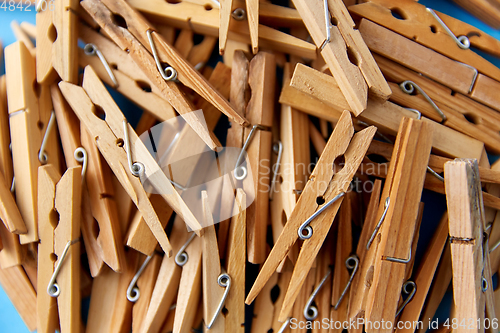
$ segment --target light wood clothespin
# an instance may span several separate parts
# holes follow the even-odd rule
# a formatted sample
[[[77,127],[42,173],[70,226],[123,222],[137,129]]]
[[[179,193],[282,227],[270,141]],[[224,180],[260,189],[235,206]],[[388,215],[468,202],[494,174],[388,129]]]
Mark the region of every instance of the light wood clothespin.
[[[339,89],[335,88],[337,84],[332,77],[306,66],[298,64],[295,69],[292,79],[289,86],[284,86],[280,96],[280,102],[288,104],[300,110],[315,116],[336,122],[347,105]],[[423,117],[422,120],[431,123],[434,127],[433,147],[436,151],[449,156],[481,159],[484,148],[484,143]],[[367,109],[357,118],[365,123],[377,126],[378,130],[384,133],[394,135],[398,132],[400,122],[403,117],[416,118],[415,113],[388,101],[382,104],[369,98]],[[304,81],[309,87],[304,85]]]
[[[357,116],[366,109],[369,89],[374,96],[383,101],[387,100],[390,95],[391,91],[358,31],[354,29],[354,24],[343,2],[339,0],[327,0],[320,2],[308,3],[302,0],[298,0],[293,2],[301,15],[310,34],[323,57],[355,116]],[[331,25],[331,16],[336,21],[336,26]]]
[[[88,189],[88,195],[92,214],[98,224],[99,230],[96,240],[102,260],[115,271],[121,272],[125,263],[125,258],[122,235],[119,222],[117,203],[114,197],[114,191],[112,183],[112,172],[95,144],[95,140],[85,128],[81,128],[81,137],[82,145],[85,149],[87,154],[87,168],[85,174],[85,184]]]
[[[130,283],[137,271],[137,267],[139,263],[139,253],[133,250],[129,250],[126,254],[127,260],[127,265],[122,273],[117,273],[105,265],[100,274],[93,279],[86,333],[94,332],[98,333],[121,332],[130,331],[132,327],[132,309],[133,303],[127,299],[127,289]],[[102,310],[103,304],[109,304],[109,308],[111,312]]]
[[[421,264],[415,275],[415,283],[418,287],[411,301],[405,307],[401,314],[399,321],[404,322],[417,322],[419,318],[424,305],[425,300],[432,283],[434,275],[440,260],[448,235],[448,216],[446,212],[442,218],[427,249]],[[409,333],[413,331],[412,329],[401,329],[397,328],[395,332],[402,333]]]
[[[231,288],[225,301],[225,307],[228,311],[225,315],[225,332],[244,333],[245,329],[245,283],[246,251],[246,193],[241,189],[237,189],[233,215],[231,222],[228,238],[228,244],[226,262],[227,273],[231,278]]]
[[[86,44],[84,48],[78,50],[78,57],[80,66],[85,67],[90,64],[99,76],[101,80],[115,89],[159,120],[164,121],[176,116],[175,112],[170,104],[164,98],[156,87],[125,52],[109,39],[83,24],[79,24],[79,37]]]
[[[372,22],[362,18],[359,28],[363,38],[371,51],[379,54],[403,65],[436,81],[479,102],[483,103],[497,110],[499,109],[499,97],[495,92],[500,86],[500,82],[481,73],[475,68],[465,64],[455,61],[413,41]],[[418,57],[408,56],[418,53]],[[385,43],[386,40],[391,40],[391,43]]]
[[[12,153],[14,169],[14,175],[17,175],[15,183],[16,191],[16,201],[28,232],[19,238],[22,244],[38,241],[37,206],[37,169],[40,164],[38,157],[41,140],[37,123],[39,117],[37,99],[33,85],[35,78],[35,60],[26,47],[22,42],[17,42],[5,47],[6,74],[10,130],[11,128]]]
[[[27,33],[22,29],[17,21],[13,20],[10,25],[13,32],[16,38],[16,40],[23,42],[33,56],[35,56],[36,52],[35,46],[33,43],[33,41]]]
[[[231,18],[240,21],[246,18],[248,22],[248,28],[251,45],[252,53],[256,55],[258,51],[259,29],[259,0],[245,0],[246,7],[246,11],[240,7],[236,8],[233,4],[233,0],[223,0],[219,2],[220,4],[219,43],[219,52],[222,56],[225,50]]]
[[[412,243],[416,229],[420,198],[426,173],[432,140],[432,126],[424,122],[407,118],[403,118],[396,141],[377,216],[381,217],[382,225],[375,229],[371,238],[380,232],[380,241],[378,245],[374,268],[373,282],[367,297],[365,317],[367,321],[374,322],[389,321],[394,323],[401,291],[406,274],[407,266],[412,260]],[[372,326],[365,329],[370,333],[386,329],[382,327],[377,328]],[[371,246],[376,246],[372,242]]]
[[[191,112],[195,110],[193,105],[183,95],[176,83],[171,80],[176,78],[186,86],[192,89],[216,107],[230,118],[242,125],[247,125],[246,119],[240,116],[220,94],[185,60],[154,30],[146,20],[125,1],[115,0],[100,2],[93,0],[86,0],[82,5],[121,48],[128,51],[134,61],[143,71],[169,102],[193,128],[212,150],[221,145],[216,138],[206,127],[204,121]],[[128,30],[123,28],[112,21],[119,15],[127,23]],[[161,67],[161,61],[169,64],[166,71]],[[103,15],[95,15],[96,11]],[[154,56],[148,53],[150,49]]]
[[[213,6],[204,2],[192,2],[185,1],[181,3],[173,4],[159,0],[152,0],[147,2],[132,0],[130,4],[145,15],[153,22],[163,24],[167,22],[177,28],[184,29],[191,29],[196,33],[219,37],[219,29],[228,30],[221,24],[221,17],[228,18],[234,8],[244,8],[244,1],[233,1],[233,6],[226,6],[227,12],[222,13],[217,4]],[[265,25],[258,24],[258,43],[259,47],[288,53],[309,59],[316,59],[316,48],[313,44]],[[258,9],[259,20],[265,21],[264,15],[268,16],[266,20],[274,25],[278,22],[286,26],[301,25],[300,18],[296,10],[267,3],[259,3]],[[231,41],[236,40],[253,45],[250,38],[249,24],[244,21],[232,20],[229,25],[227,38]],[[243,14],[243,12],[239,11],[235,14]],[[245,18],[237,15],[238,18]],[[254,4],[253,9],[257,9]],[[254,21],[257,21],[257,16]]]
[[[159,271],[151,298],[140,332],[146,333],[147,332],[151,333],[160,332],[162,325],[165,321],[168,315],[170,310],[176,299],[181,276],[182,266],[177,264],[174,257],[170,257],[164,256]],[[181,248],[185,245],[189,235],[182,220],[177,216],[174,221],[171,234],[173,251],[178,254],[182,252]]]
[[[364,318],[367,295],[372,284],[367,281],[371,281],[377,246],[379,239],[374,239],[375,243],[372,247],[370,241],[373,231],[379,221],[376,216],[379,205],[381,188],[382,184],[380,180],[376,180],[373,189],[368,205],[363,226],[357,246],[356,253],[359,259],[359,271],[355,274],[351,284],[349,299],[348,316],[349,322],[353,321],[357,322],[358,318]],[[362,333],[362,327],[357,326],[349,327],[349,333]]]
[[[372,127],[355,134],[350,115],[346,110],[342,115],[334,130],[323,153],[320,158],[283,231],[262,268],[246,300],[247,304],[253,301],[281,261],[283,260],[294,243],[300,238],[304,240],[285,299],[284,306],[280,315],[280,321],[285,321],[289,315],[295,299],[314,260],[325,238],[342,201],[342,196],[346,192],[352,178],[360,163],[375,133],[375,128]],[[333,162],[340,156],[344,156],[346,162],[341,171],[335,173],[332,168]],[[330,204],[332,208],[328,209]]]
[[[40,332],[50,332],[57,328],[58,324],[55,303],[57,296],[57,306],[59,314],[59,323],[61,332],[80,332],[81,319],[80,308],[81,304],[80,293],[80,246],[79,242],[80,232],[81,180],[81,167],[77,166],[68,169],[61,178],[52,164],[39,168],[39,213],[41,241],[39,251],[37,313]],[[53,258],[55,254],[58,260],[54,262]]]
[[[85,89],[66,83],[60,83],[61,90],[79,118],[93,136],[99,149],[131,198],[142,212],[146,222],[166,253],[170,256],[171,248],[168,239],[148,198],[146,191],[136,176],[132,175],[133,169],[132,160],[133,156],[143,164],[143,173],[160,194],[164,197],[172,208],[182,216],[186,222],[195,230],[200,230],[199,224],[194,217],[152,157],[145,146],[140,142],[137,136],[100,81],[92,69],[87,67],[83,85]],[[93,101],[101,106],[106,114],[107,118],[104,122],[94,114],[95,108]],[[141,170],[140,164],[135,165]],[[87,94],[92,95],[92,101]]]
[[[464,159],[445,163],[445,183],[449,220],[449,232],[450,236],[453,273],[453,285],[456,316],[459,322],[463,320],[467,321],[473,317],[472,330],[479,332],[484,332],[484,318],[491,320],[496,317],[494,307],[491,266],[489,259],[489,248],[487,239],[484,234],[486,228],[477,161]],[[457,331],[462,332],[468,330],[458,326]]]
[[[466,35],[461,36],[457,35],[450,36],[439,17],[443,14],[434,11],[417,2],[410,0],[399,1],[396,9],[392,9],[394,4],[387,0],[373,0],[368,2],[350,7],[349,11],[354,14],[365,18],[383,26],[399,34],[411,39],[448,57],[459,62],[474,66],[479,72],[500,81],[500,69],[469,48],[471,43]],[[392,10],[398,15],[405,19],[398,19],[392,14]],[[481,36],[489,36],[483,32],[480,31]]]
[[[444,122],[444,125],[484,142],[489,151],[496,151],[500,139],[498,122],[500,121],[500,116],[497,111],[477,102],[442,85],[398,64],[380,56],[375,56],[382,71],[386,76],[393,91],[391,100],[402,106],[417,109],[426,117],[437,122]],[[417,95],[412,95],[413,91]]]
[[[36,46],[36,55],[37,63],[36,70],[37,82],[42,83],[49,84],[56,80],[58,74],[61,80],[76,84],[78,80],[78,64],[77,45],[78,33],[77,29],[78,19],[76,13],[79,7],[79,1],[75,0],[59,0],[55,1],[39,0],[37,3],[36,27],[37,31]]]

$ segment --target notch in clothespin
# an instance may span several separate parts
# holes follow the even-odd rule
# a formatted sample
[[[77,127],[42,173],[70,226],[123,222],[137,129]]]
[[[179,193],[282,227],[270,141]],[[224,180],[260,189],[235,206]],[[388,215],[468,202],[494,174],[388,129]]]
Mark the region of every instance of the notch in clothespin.
[[[194,230],[201,230],[200,225],[173,187],[147,149],[137,136],[109,94],[105,92],[104,86],[92,69],[88,66],[85,71],[83,84],[85,89],[64,82],[60,83],[61,90],[79,118],[93,136],[100,151],[123,186],[140,211],[142,212],[146,222],[166,253],[170,255],[171,247],[167,237],[149,200],[145,189],[137,177],[145,177],[166,200],[173,209],[184,218],[185,222]],[[106,115],[106,120],[102,120],[95,115],[96,109],[94,102],[102,108]]]
[[[258,46],[259,34],[259,0],[245,0],[246,7],[246,11],[242,8],[233,5],[233,0],[223,0],[219,2],[220,4],[219,45],[219,52],[222,56],[224,53],[228,36],[231,17],[235,20],[240,21],[247,19],[248,23],[248,29],[250,38],[252,53],[257,55],[259,44]]]
[[[80,228],[81,190],[82,178],[80,166],[69,168],[61,178],[56,169],[51,165],[39,167],[39,213],[41,242],[39,248],[37,313],[38,317],[39,330],[48,332],[58,327],[57,313],[55,305],[56,299],[59,316],[59,323],[61,332],[80,332],[81,321],[80,316]],[[57,261],[53,260],[55,255]]]
[[[39,83],[49,84],[56,80],[57,75],[64,81],[77,84],[78,78],[78,62],[77,45],[78,33],[77,29],[78,17],[76,13],[79,7],[79,1],[75,0],[37,0],[36,8],[37,12],[36,19],[37,38],[36,39],[37,79]]]
[[[367,108],[368,90],[377,98],[384,101],[390,96],[391,91],[374,60],[371,54],[358,31],[354,29],[355,25],[342,1],[338,0],[331,0],[308,2],[301,0],[296,0],[294,3],[314,41],[347,101],[354,115],[357,116]],[[331,25],[332,19],[336,22],[335,26]]]
[[[485,328],[482,324],[487,317],[491,320],[496,317],[494,307],[491,266],[489,256],[488,235],[484,233],[486,229],[482,193],[477,160],[467,159],[456,159],[445,164],[445,185],[449,219],[449,228],[453,274],[453,285],[456,316],[459,322],[470,318],[474,318],[471,329],[477,332],[483,332]],[[457,331],[464,331],[468,329],[458,327]]]
[[[370,238],[380,237],[374,266],[373,281],[367,297],[365,312],[365,320],[373,322],[382,320],[394,322],[397,315],[397,308],[408,265],[412,259],[412,243],[416,231],[419,202],[416,198],[420,198],[426,173],[432,142],[432,135],[433,129],[428,123],[413,119],[403,118],[397,138],[377,215],[380,219]],[[368,333],[377,332],[383,328],[367,327]],[[375,242],[371,242],[370,247],[376,246]],[[411,182],[408,174],[412,175]]]
[[[283,231],[262,268],[246,300],[247,304],[252,302],[280,263],[285,257],[290,249],[299,238],[304,240],[285,299],[279,320],[284,322],[289,316],[291,308],[309,270],[325,238],[342,201],[342,198],[347,190],[354,175],[362,160],[375,133],[376,129],[371,127],[355,134],[350,115],[348,111],[344,111],[335,128],[322,154]],[[331,167],[339,156],[344,156],[345,164],[341,171],[337,172]]]
[[[176,110],[200,136],[212,150],[221,145],[211,131],[208,131],[204,122],[196,113],[192,113],[195,109],[191,102],[186,98],[174,81],[177,79],[185,85],[193,90],[234,121],[241,125],[248,125],[246,119],[240,116],[230,105],[211,85],[208,81],[177,53],[173,47],[164,40],[144,18],[124,1],[118,0],[113,0],[101,2],[93,0],[86,0],[80,3],[93,17],[122,50],[127,50],[134,61],[143,71],[162,94]],[[126,22],[127,29],[116,24],[118,17]],[[168,63],[167,68],[163,67],[162,63]]]

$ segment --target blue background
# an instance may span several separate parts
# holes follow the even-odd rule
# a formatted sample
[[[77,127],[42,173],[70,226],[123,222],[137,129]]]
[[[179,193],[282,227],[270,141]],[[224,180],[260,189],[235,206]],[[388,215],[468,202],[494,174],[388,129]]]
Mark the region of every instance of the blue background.
[[[491,28],[456,5],[450,0],[442,0],[438,1],[426,0],[421,0],[420,3],[436,10],[447,14],[475,26],[496,38],[500,40],[500,31]],[[0,333],[28,333],[28,330],[2,288],[0,286]],[[27,12],[17,9],[14,11],[0,9],[0,38],[4,47],[14,42],[15,38],[9,26],[14,19],[19,22],[26,21],[35,24],[35,17],[34,8],[31,6],[31,12]],[[428,227],[433,225],[436,226],[446,204],[443,196],[432,193],[426,192],[423,199],[426,204],[426,208],[424,214],[424,220],[432,223],[425,223]],[[444,301],[438,314],[441,317],[446,317],[451,299],[449,294]],[[430,233],[421,233],[421,239],[422,243],[428,243],[432,230],[426,230]],[[500,60],[487,55],[480,54],[495,64],[500,67]],[[0,73],[4,73],[3,58],[0,68]],[[419,249],[425,249],[425,245],[421,246],[419,240]],[[422,228],[425,226],[423,221]],[[419,256],[417,252],[417,261]],[[0,0],[0,6],[2,1]]]

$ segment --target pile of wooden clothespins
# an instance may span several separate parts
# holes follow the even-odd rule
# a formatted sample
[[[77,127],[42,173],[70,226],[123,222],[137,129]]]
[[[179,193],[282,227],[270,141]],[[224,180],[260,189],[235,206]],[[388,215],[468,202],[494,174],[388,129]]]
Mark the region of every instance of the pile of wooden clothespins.
[[[494,277],[500,266],[500,163],[489,164],[487,153],[500,154],[500,70],[470,48],[500,56],[500,42],[474,27],[410,0],[370,0],[357,4],[339,0],[292,0],[288,8],[257,0],[39,0],[35,24],[13,25],[18,41],[4,48],[6,73],[0,80],[0,283],[29,329],[41,333],[178,332],[340,332],[346,328],[350,333],[452,331],[498,332],[499,292],[495,292]],[[429,236],[421,234],[424,189],[446,197],[447,210]],[[448,320],[436,321],[435,314],[449,288],[454,296]],[[174,118],[187,124],[155,136],[151,129]],[[217,157],[232,146],[243,152],[223,168]],[[190,163],[163,165],[159,149],[176,160]],[[210,164],[202,157],[207,151],[216,153]],[[138,113],[121,111],[131,101]],[[211,163],[219,170],[215,177],[208,167]]]

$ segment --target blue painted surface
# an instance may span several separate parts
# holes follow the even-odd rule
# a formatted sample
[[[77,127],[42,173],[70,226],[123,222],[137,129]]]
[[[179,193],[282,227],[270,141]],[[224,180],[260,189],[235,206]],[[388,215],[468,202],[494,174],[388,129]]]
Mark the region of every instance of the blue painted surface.
[[[418,262],[421,257],[421,252],[429,241],[432,233],[438,221],[445,206],[444,196],[426,191],[424,191],[423,201],[426,203],[422,225],[421,236],[419,243],[419,250],[416,256]],[[421,0],[420,3],[436,10],[447,14],[475,26],[498,39],[500,39],[500,31],[491,28],[456,5],[450,0]],[[1,287],[0,288],[0,333],[25,333],[29,332],[14,307]],[[4,46],[8,45],[16,40],[10,28],[11,21],[16,20],[19,22],[26,21],[35,24],[34,8],[31,12],[21,11],[18,9],[11,11],[0,9],[0,38]],[[447,317],[450,308],[451,300],[451,294],[447,294],[437,315],[438,317],[443,318]],[[492,57],[486,57],[492,62],[500,67],[500,60]],[[0,74],[4,73],[3,62],[0,67]],[[1,6],[4,0],[0,0]]]

